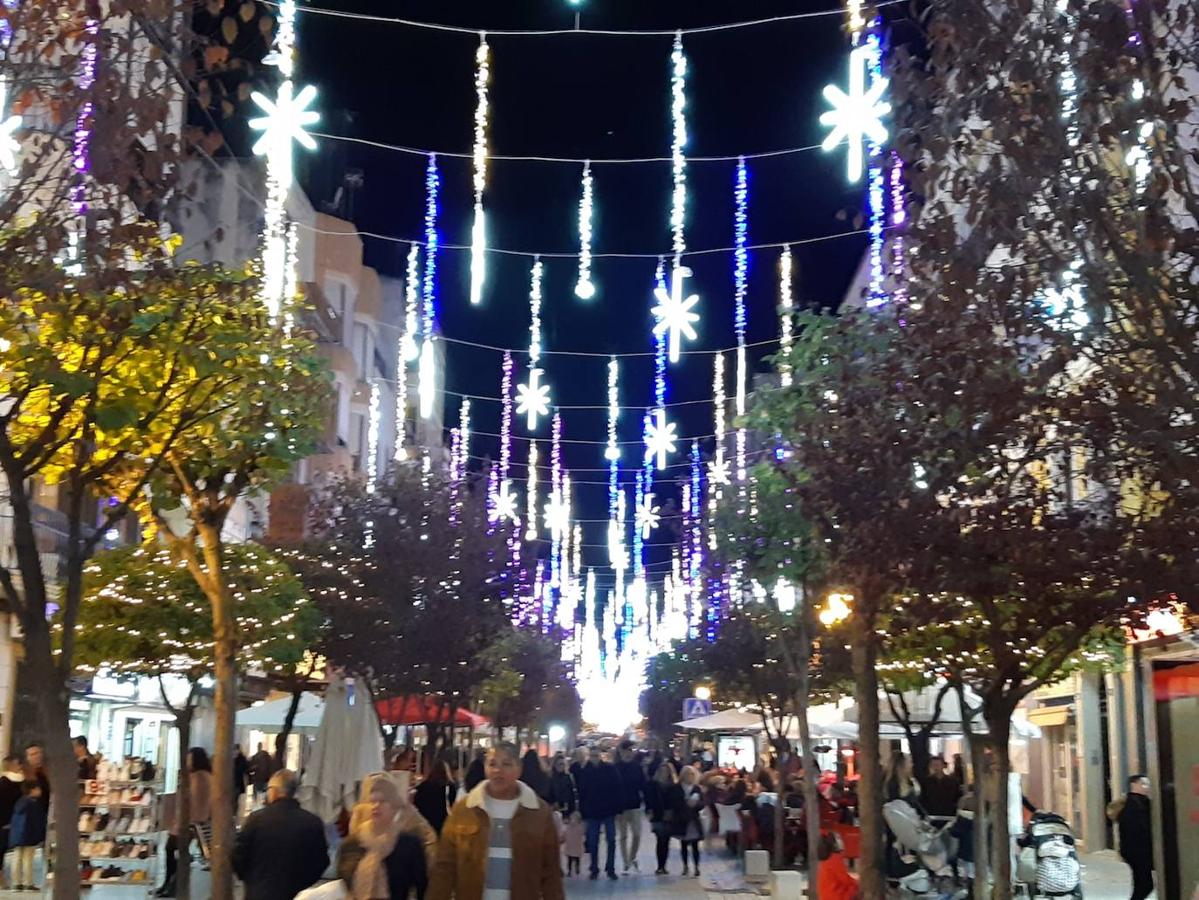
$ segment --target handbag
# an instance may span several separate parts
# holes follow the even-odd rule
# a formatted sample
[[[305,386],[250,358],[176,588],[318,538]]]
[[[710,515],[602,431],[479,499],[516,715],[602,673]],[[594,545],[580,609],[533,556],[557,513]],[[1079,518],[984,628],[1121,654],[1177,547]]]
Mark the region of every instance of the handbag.
[[[338,879],[305,890],[296,895],[295,900],[347,900],[349,895],[344,881]]]

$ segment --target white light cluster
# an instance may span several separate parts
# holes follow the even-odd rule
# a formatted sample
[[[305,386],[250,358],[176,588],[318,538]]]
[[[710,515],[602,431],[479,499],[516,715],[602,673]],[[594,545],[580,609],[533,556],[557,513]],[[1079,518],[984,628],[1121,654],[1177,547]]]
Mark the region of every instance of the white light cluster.
[[[434,409],[436,392],[436,370],[434,350],[436,311],[436,274],[439,239],[437,228],[440,179],[435,154],[430,154],[427,161],[426,174],[425,247],[425,262],[422,281],[421,318],[422,343],[419,362],[418,379],[419,411],[422,418],[431,418]]]
[[[620,460],[620,451],[617,441],[617,424],[620,410],[619,403],[619,363],[614,355],[609,361],[608,368],[608,413],[607,446],[604,457],[612,464]]]
[[[0,164],[9,174],[15,174],[19,166],[20,145],[15,136],[15,132],[22,124],[22,115],[12,115],[5,118],[0,123]],[[0,78],[0,116],[7,109],[7,85],[6,80]]]
[[[783,249],[780,259],[779,307],[780,327],[780,354],[781,360],[779,365],[780,379],[783,387],[789,387],[792,383],[792,368],[788,358],[793,344],[793,321],[792,269],[793,265],[791,249],[788,245]]]
[[[532,541],[537,538],[538,513],[537,508],[538,462],[538,449],[536,441],[529,441],[528,452],[526,485],[527,493],[527,510],[526,519],[527,527],[525,535],[525,540]]]
[[[639,529],[644,540],[649,538],[653,530],[657,528],[660,522],[660,507],[654,503],[655,495],[652,491],[644,494],[636,513],[636,524]]]
[[[725,362],[723,353],[715,353],[714,358],[713,394],[714,410],[714,457],[709,469],[709,483],[713,490],[713,510],[716,497],[720,494],[718,488],[729,483],[728,465],[725,459],[726,416],[725,409],[727,400],[725,390]]]
[[[367,492],[373,494],[376,489],[379,473],[379,448],[381,424],[381,388],[378,380],[371,380],[368,412],[367,457],[366,462]]]
[[[483,195],[486,183],[487,151],[487,132],[489,112],[488,87],[490,74],[489,49],[485,34],[481,32],[476,57],[477,68],[475,81],[476,101],[473,158],[474,218],[472,228],[470,302],[475,305],[481,302],[486,270],[486,233]]]
[[[680,357],[682,337],[695,341],[698,336],[694,326],[699,320],[699,315],[692,311],[700,299],[694,294],[684,297],[683,280],[693,274],[688,267],[676,265],[673,270],[671,288],[668,293],[662,285],[654,289],[658,304],[651,310],[657,321],[653,330],[656,335],[666,334],[668,338],[669,358],[672,363],[677,362]]]
[[[410,247],[408,256],[405,289],[405,323],[397,346],[397,363],[394,460],[401,461],[407,459],[406,437],[409,373],[409,364],[418,359],[420,351],[416,339],[418,324],[419,272],[419,246],[414,242]]]
[[[687,69],[687,58],[683,49],[681,30],[675,37],[671,56],[672,78],[672,148],[671,153],[673,182],[671,216],[672,239],[676,267],[685,248],[684,229],[686,207],[686,160],[683,152],[687,142],[686,101],[685,93]]]
[[[654,411],[654,417],[648,423],[645,429],[645,460],[655,459],[658,470],[666,469],[666,457],[676,451],[678,438],[676,425],[666,420],[664,410],[659,409]]]
[[[580,250],[577,281],[575,289],[576,296],[583,300],[593,299],[596,289],[591,277],[591,255],[593,204],[593,181],[590,161],[585,161],[582,177],[579,216],[579,234]]]
[[[458,477],[465,479],[469,463],[469,448],[471,436],[471,401],[469,397],[464,397],[461,402],[459,422],[459,457],[457,461],[457,466]]]
[[[848,142],[847,173],[849,181],[856,182],[862,177],[864,159],[864,143],[868,140],[879,146],[887,140],[887,131],[881,120],[891,109],[890,104],[882,98],[889,84],[886,78],[877,78],[866,88],[867,74],[873,62],[873,50],[868,47],[857,47],[850,54],[849,67],[848,94],[832,84],[824,88],[823,95],[832,108],[821,115],[820,122],[831,129],[821,146],[825,151],[829,151],[844,141]]]
[[[540,378],[543,373],[538,365],[541,351],[541,327],[540,308],[542,296],[541,290],[543,268],[540,258],[535,258],[531,274],[530,303],[530,325],[529,374],[527,384],[517,385],[517,413],[527,416],[527,426],[530,431],[536,430],[538,418],[549,414],[550,402],[550,389],[548,385],[540,383]]]

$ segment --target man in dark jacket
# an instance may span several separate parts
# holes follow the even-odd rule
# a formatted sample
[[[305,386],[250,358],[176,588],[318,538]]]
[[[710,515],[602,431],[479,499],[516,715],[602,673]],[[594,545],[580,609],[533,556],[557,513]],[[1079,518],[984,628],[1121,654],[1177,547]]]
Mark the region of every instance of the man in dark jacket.
[[[266,791],[268,783],[274,769],[274,760],[266,750],[265,745],[260,742],[256,753],[250,758],[247,773],[254,792],[253,800],[256,804]]]
[[[952,818],[956,815],[958,802],[962,793],[962,788],[957,780],[945,772],[945,761],[940,757],[933,757],[929,762],[929,775],[920,780],[921,791],[920,800],[928,815],[945,818]]]
[[[327,868],[329,860],[324,825],[318,817],[300,808],[295,796],[298,786],[298,777],[290,770],[279,770],[268,780],[267,805],[249,816],[237,836],[232,857],[234,870],[245,885],[245,900],[293,900],[296,894],[314,884]]]
[[[603,828],[606,842],[606,857],[605,872],[610,879],[616,880],[615,861],[616,818],[623,810],[623,788],[620,774],[613,764],[611,751],[605,751],[598,757],[593,753],[589,762],[581,769],[578,781],[581,814],[586,826],[586,847],[591,859],[590,878],[596,880],[599,872],[598,857],[600,832]]]
[[[1117,818],[1121,855],[1132,871],[1133,886],[1131,900],[1145,900],[1154,889],[1151,809],[1148,794],[1150,786],[1149,778],[1143,774],[1137,774],[1130,777],[1128,791],[1123,807]]]
[[[631,741],[625,741],[620,745],[619,761],[616,765],[621,781],[623,801],[623,807],[617,819],[623,870],[627,874],[631,869],[638,869],[637,860],[643,827],[641,809],[644,798],[646,781],[641,759],[634,749]]]

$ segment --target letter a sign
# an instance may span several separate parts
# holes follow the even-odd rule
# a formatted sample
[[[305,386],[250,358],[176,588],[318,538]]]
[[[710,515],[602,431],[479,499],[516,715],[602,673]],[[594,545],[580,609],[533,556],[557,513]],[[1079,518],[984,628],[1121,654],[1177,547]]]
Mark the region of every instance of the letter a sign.
[[[711,715],[711,701],[693,697],[687,698],[683,701],[683,719],[687,720],[704,717]]]

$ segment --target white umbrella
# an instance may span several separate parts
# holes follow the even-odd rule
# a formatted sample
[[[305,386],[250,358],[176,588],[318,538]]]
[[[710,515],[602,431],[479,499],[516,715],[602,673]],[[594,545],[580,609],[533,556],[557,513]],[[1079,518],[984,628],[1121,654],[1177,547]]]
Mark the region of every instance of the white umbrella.
[[[679,727],[688,730],[715,731],[760,731],[764,728],[761,716],[754,713],[732,709],[722,711],[706,716],[675,723]]]
[[[344,774],[349,787],[370,775],[383,770],[384,745],[373,698],[364,679],[355,679],[349,715],[349,730],[348,735],[350,752],[347,757],[348,764]]]
[[[345,775],[354,763],[351,742],[351,710],[348,700],[346,684],[342,678],[336,676],[327,687],[323,714],[299,791],[299,798],[302,806],[326,822],[333,821],[342,807],[343,796],[354,791],[354,779]]]
[[[248,728],[271,733],[277,733],[282,730],[285,718],[292,701],[290,695],[243,709],[236,714],[236,725],[240,728]],[[315,732],[321,721],[324,708],[324,701],[319,695],[309,692],[303,692],[292,727],[294,732]]]

